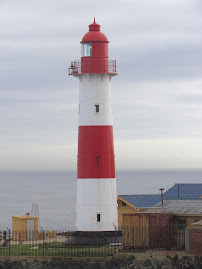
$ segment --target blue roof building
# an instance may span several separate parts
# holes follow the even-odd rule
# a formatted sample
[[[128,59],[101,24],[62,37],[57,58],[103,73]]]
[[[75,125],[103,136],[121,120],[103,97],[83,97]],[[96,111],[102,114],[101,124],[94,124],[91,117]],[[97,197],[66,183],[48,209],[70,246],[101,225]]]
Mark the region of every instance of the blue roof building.
[[[148,195],[122,195],[118,196],[120,197],[129,203],[135,206],[135,207],[142,208],[148,208],[152,207],[161,201],[161,195],[159,194],[150,194]]]
[[[164,199],[174,199],[181,198],[179,199],[185,198],[194,199],[198,198],[202,198],[202,184],[186,183],[176,183],[176,184],[164,193]]]
[[[147,209],[154,207],[156,205],[161,202],[161,197],[160,193],[158,194],[153,194],[137,195],[139,194],[131,195],[119,195],[118,198],[118,214],[119,224],[121,227],[123,220],[123,215],[126,214],[132,214],[138,212],[143,212]],[[202,189],[202,184],[186,183],[176,183],[175,185],[165,192],[163,196],[164,200],[176,200],[191,199],[197,199],[202,198]]]

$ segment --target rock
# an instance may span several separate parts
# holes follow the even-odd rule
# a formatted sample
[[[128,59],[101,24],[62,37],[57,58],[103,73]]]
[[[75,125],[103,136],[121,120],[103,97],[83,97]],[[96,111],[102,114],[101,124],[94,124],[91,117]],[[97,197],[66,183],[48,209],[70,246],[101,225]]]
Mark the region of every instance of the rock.
[[[163,265],[162,264],[161,269],[170,269],[170,266],[168,265]]]
[[[130,267],[130,269],[135,269],[136,268],[135,265],[132,264]]]
[[[189,264],[186,268],[187,269],[195,269],[196,268],[193,264]]]
[[[136,258],[132,255],[131,255],[129,256],[128,256],[127,260],[130,261],[135,259]]]
[[[159,261],[156,259],[153,260],[153,265],[159,265]]]
[[[148,267],[152,266],[152,263],[150,259],[148,259],[144,261],[143,265],[145,268]]]

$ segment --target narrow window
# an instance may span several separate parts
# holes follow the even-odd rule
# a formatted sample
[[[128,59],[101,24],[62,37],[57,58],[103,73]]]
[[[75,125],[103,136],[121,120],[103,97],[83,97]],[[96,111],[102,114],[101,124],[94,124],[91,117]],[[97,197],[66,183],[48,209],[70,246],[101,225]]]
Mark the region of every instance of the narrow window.
[[[126,206],[126,203],[122,201],[122,206]]]
[[[100,167],[101,165],[101,157],[100,156],[96,156],[96,167]]]
[[[92,44],[90,43],[83,43],[81,47],[81,56],[83,57],[92,56]]]
[[[99,113],[99,105],[97,103],[95,106],[95,112],[98,113]]]
[[[97,214],[97,222],[100,222],[101,216],[100,218],[100,214]]]

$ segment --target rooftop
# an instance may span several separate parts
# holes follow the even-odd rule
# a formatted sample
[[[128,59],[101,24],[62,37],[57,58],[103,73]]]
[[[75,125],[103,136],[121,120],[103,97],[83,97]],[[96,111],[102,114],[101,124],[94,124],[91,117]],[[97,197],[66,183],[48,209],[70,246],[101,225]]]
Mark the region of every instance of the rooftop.
[[[200,198],[201,195],[202,197],[202,184],[200,184],[194,183],[196,184],[190,183],[176,183],[176,184],[164,193],[164,198],[195,198]],[[178,196],[178,189],[179,191],[179,197]]]
[[[161,202],[155,205],[154,207],[147,210],[146,213],[171,213],[177,215],[202,215],[202,199],[188,199],[184,200],[182,199],[179,199],[175,200],[164,200],[163,204],[162,206]]]
[[[38,219],[38,217],[27,215],[23,216],[12,216],[13,218],[26,219]]]
[[[156,204],[161,201],[161,197],[160,194],[152,194],[150,195],[119,195],[118,197],[122,198],[128,202],[136,207],[143,208],[147,208],[152,207]]]
[[[164,193],[164,198],[165,200],[182,199],[196,199],[201,197],[202,199],[202,184],[194,183],[177,183]],[[119,195],[118,197],[122,198],[131,204],[136,207],[143,208],[148,208],[152,207],[158,203],[161,202],[161,195],[159,194],[149,194],[141,195],[135,194],[133,195]]]

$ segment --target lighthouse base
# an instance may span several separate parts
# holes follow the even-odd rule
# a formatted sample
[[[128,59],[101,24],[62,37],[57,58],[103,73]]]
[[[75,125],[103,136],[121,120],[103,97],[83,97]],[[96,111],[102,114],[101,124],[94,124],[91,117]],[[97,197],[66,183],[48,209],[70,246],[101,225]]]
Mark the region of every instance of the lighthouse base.
[[[122,244],[123,240],[123,236],[122,231],[77,231],[75,232],[74,232],[69,236],[65,242],[66,245],[88,246],[97,246],[113,244],[113,245],[117,244],[118,245]]]
[[[116,183],[116,178],[94,178],[86,179],[88,178],[80,179],[80,177],[77,181],[77,208],[76,227],[78,231],[104,231],[114,231],[118,226],[117,204]]]

